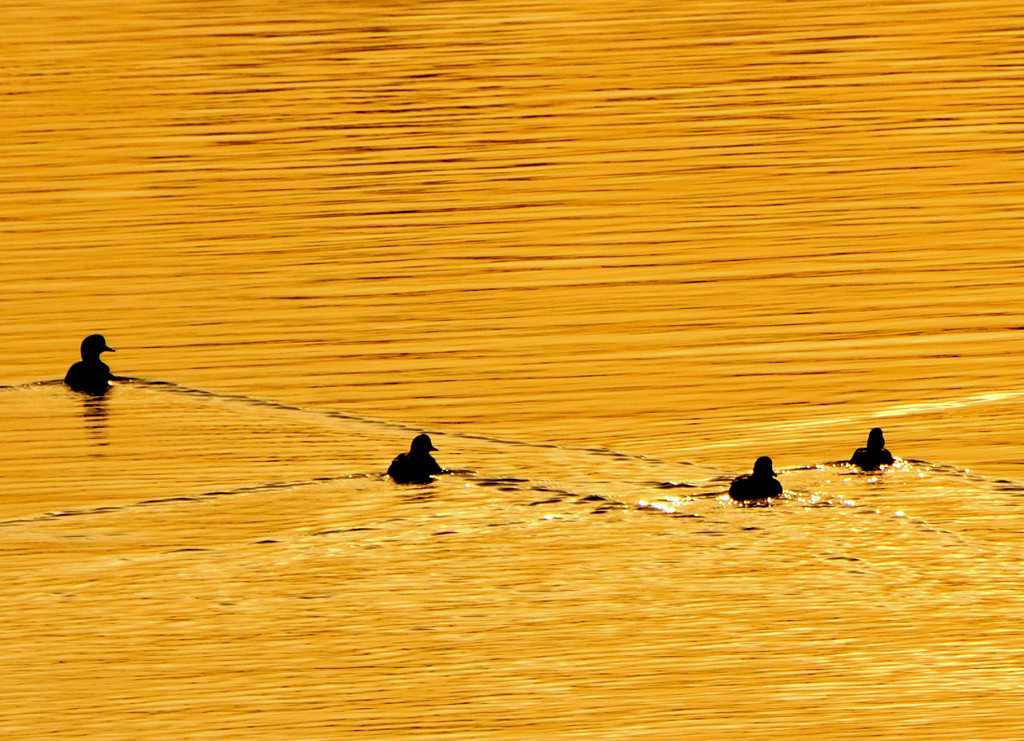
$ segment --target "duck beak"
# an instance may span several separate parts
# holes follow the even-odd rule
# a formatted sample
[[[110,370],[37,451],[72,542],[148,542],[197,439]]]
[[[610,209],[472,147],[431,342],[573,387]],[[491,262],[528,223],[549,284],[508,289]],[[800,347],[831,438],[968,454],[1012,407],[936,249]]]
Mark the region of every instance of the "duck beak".
[[[101,352],[105,352],[107,351],[111,352],[115,352],[115,350],[104,343],[104,346]]]

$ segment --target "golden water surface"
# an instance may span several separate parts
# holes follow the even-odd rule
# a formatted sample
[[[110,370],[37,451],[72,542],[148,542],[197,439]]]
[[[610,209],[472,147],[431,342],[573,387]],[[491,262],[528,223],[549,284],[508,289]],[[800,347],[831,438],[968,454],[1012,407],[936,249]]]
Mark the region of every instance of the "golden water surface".
[[[0,731],[6,739],[797,738],[1020,739],[1024,683],[1024,577],[1018,535],[1024,527],[1024,363],[1021,358],[1024,211],[1024,9],[996,0],[593,2],[239,0],[33,3],[7,0],[0,9],[0,254],[4,275],[0,309],[0,605]],[[118,352],[104,356],[123,380],[102,400],[83,399],[59,384],[83,336],[100,331]],[[430,487],[396,487],[379,475],[421,430],[430,431],[449,474]],[[741,508],[720,497],[732,476],[771,454],[789,495],[772,507]],[[903,463],[876,477],[840,465],[877,425]]]

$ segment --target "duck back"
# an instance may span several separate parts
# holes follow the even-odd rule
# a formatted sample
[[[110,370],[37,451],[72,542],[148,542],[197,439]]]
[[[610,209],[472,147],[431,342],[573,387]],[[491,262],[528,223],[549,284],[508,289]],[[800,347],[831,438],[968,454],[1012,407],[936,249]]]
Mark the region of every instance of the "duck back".
[[[401,453],[394,459],[388,469],[387,473],[396,483],[405,484],[423,484],[432,482],[432,476],[442,473],[442,469],[429,454],[422,457],[413,457],[407,453]]]
[[[890,452],[886,449],[858,448],[851,458],[850,463],[857,466],[865,471],[870,471],[875,470],[884,465],[893,465],[894,459]]]
[[[764,477],[751,474],[744,474],[733,480],[730,486],[729,494],[731,498],[737,501],[744,501],[761,500],[781,496],[783,489],[781,483],[773,477]]]
[[[98,360],[90,362],[82,360],[72,365],[65,376],[64,383],[74,391],[96,395],[105,394],[110,388],[109,381],[113,379],[108,365]]]

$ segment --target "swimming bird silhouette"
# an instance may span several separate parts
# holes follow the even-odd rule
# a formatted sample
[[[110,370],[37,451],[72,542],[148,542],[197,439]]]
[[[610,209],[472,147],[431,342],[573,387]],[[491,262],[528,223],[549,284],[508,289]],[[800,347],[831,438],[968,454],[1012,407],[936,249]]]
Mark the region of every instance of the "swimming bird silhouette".
[[[98,334],[94,334],[85,338],[81,344],[81,354],[82,360],[73,364],[67,372],[64,381],[72,390],[95,395],[101,395],[110,389],[109,382],[113,377],[108,366],[100,360],[100,355],[104,352],[115,350],[107,346],[104,336]]]
[[[885,439],[881,428],[874,428],[870,431],[866,447],[857,449],[851,458],[850,463],[859,467],[865,471],[875,470],[884,465],[892,465],[895,461],[890,452],[885,447]]]
[[[730,497],[737,501],[746,501],[766,499],[781,495],[783,490],[781,483],[777,479],[773,467],[773,463],[770,457],[764,456],[757,459],[754,465],[752,473],[739,476],[732,481],[729,492]]]
[[[392,462],[387,473],[396,483],[405,484],[420,484],[431,483],[433,475],[442,474],[442,469],[429,453],[436,450],[427,434],[420,434],[413,439],[408,453],[399,454]]]

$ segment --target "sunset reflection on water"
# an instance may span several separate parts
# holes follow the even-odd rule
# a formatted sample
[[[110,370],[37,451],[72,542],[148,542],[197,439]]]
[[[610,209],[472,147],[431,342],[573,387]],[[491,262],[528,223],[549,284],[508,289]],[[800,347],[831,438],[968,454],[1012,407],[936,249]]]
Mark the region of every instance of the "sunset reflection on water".
[[[113,11],[90,0],[50,6],[5,4],[4,128],[0,136],[0,227],[4,265],[0,548],[5,615],[0,640],[11,685],[0,721],[5,738],[436,738],[699,738],[890,737],[1016,739],[1021,693],[1019,506],[1024,488],[1020,327],[1022,20],[992,1],[935,0],[872,6],[840,0],[700,5],[498,3],[292,4],[141,2]],[[77,396],[59,385],[84,336],[101,331],[118,352],[108,360],[121,380],[101,401]],[[427,430],[449,475],[416,490],[383,479],[389,461]],[[767,507],[738,507],[722,495],[759,455],[771,455],[788,495]],[[842,463],[880,425],[900,464],[881,474],[859,474]]]

